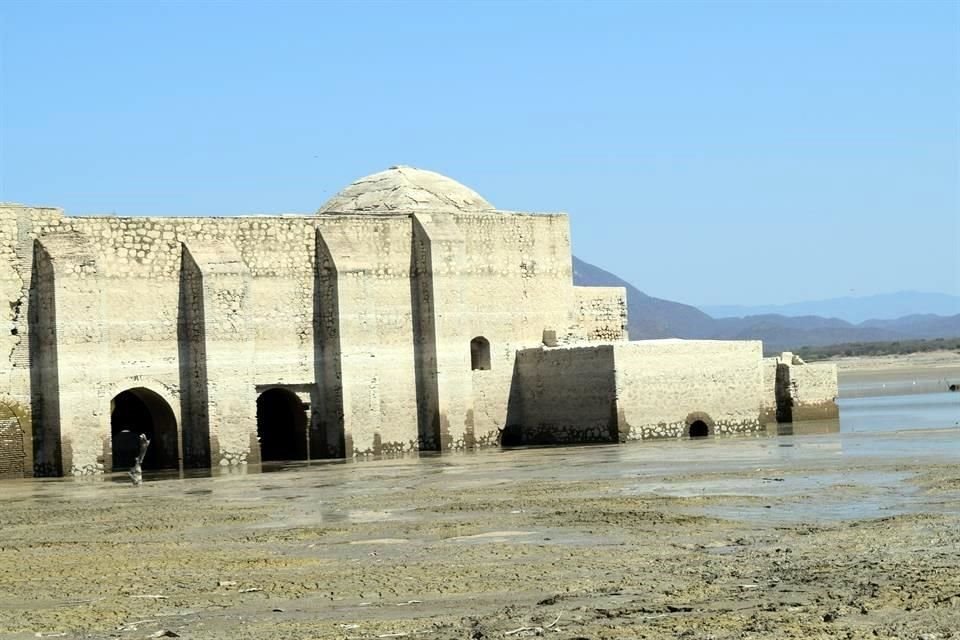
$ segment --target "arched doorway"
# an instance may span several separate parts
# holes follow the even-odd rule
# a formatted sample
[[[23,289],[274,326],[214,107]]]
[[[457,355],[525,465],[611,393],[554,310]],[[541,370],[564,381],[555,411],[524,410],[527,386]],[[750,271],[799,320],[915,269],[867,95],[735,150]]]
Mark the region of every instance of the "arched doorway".
[[[261,461],[303,460],[308,459],[307,420],[303,405],[298,396],[290,390],[281,388],[273,388],[262,393],[257,400],[257,431],[260,444]]]
[[[703,438],[709,436],[709,426],[702,420],[696,420],[690,424],[689,431],[689,438]]]
[[[180,464],[178,431],[176,418],[168,403],[158,394],[148,389],[140,387],[127,390],[115,396],[111,402],[111,437],[112,471],[128,471],[134,464],[139,451],[139,435],[144,433],[150,441],[142,466],[143,470],[178,469]]]

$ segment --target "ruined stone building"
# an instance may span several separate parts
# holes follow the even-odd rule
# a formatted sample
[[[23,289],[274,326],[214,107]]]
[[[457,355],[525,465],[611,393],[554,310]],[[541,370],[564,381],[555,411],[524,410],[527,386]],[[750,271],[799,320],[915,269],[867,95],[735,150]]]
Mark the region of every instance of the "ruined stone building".
[[[266,460],[336,458],[540,442],[612,441],[751,431],[789,407],[794,417],[836,415],[836,371],[832,367],[765,362],[758,342],[684,341],[627,341],[624,289],[573,286],[568,216],[498,210],[471,189],[432,172],[398,166],[358,180],[310,215],[211,217],[67,216],[59,209],[0,204],[0,294],[7,302],[8,326],[0,336],[0,476],[101,473],[130,467],[141,431],[151,438],[145,469],[251,464]]]

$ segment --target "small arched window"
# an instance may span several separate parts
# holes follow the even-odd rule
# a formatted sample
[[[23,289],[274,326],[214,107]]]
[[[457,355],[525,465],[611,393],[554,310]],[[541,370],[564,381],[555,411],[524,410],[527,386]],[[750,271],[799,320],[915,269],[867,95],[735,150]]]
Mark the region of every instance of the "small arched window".
[[[489,341],[481,335],[472,339],[470,344],[471,354],[471,370],[487,370],[491,369],[490,348]]]

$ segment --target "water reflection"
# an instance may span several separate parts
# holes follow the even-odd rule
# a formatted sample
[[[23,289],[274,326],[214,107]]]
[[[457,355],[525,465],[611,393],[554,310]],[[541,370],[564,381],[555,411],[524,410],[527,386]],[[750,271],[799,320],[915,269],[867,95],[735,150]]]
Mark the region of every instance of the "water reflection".
[[[844,398],[839,399],[842,432],[881,432],[903,430],[948,428],[960,426],[960,394],[947,392],[929,394]]]
[[[625,444],[493,450],[464,454],[411,456],[364,462],[329,460],[228,467],[199,470],[145,472],[144,486],[130,493],[130,478],[123,472],[83,478],[14,480],[0,483],[0,498],[7,500],[48,500],[69,495],[70,499],[103,499],[115,491],[117,496],[173,493],[243,503],[279,498],[296,502],[311,496],[334,494],[349,501],[351,497],[368,498],[404,487],[413,490],[442,483],[442,487],[494,487],[526,479],[551,480],[601,479],[629,476],[674,476],[685,473],[749,469],[764,465],[824,463],[833,465],[836,459],[885,458],[906,455],[931,460],[960,457],[960,393],[943,393],[918,396],[894,396],[840,399],[841,419],[769,425],[763,433],[689,440],[644,441]],[[348,518],[346,510],[324,513],[326,518]]]

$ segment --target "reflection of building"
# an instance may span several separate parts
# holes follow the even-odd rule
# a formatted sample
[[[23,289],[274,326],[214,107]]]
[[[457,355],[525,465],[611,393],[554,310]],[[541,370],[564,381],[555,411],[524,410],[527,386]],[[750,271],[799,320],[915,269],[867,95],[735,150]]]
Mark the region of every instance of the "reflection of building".
[[[0,290],[9,302],[10,333],[3,338],[5,395],[0,400],[0,473],[93,473],[127,466],[136,434],[147,431],[153,440],[145,467],[232,465],[268,459],[296,459],[459,449],[496,444],[502,436],[515,442],[611,440],[758,429],[765,397],[759,342],[672,341],[626,342],[624,290],[573,286],[567,216],[498,211],[472,190],[432,172],[396,167],[354,182],[313,215],[175,218],[66,217],[58,209],[0,206]],[[824,398],[835,396],[836,377],[826,371]]]

